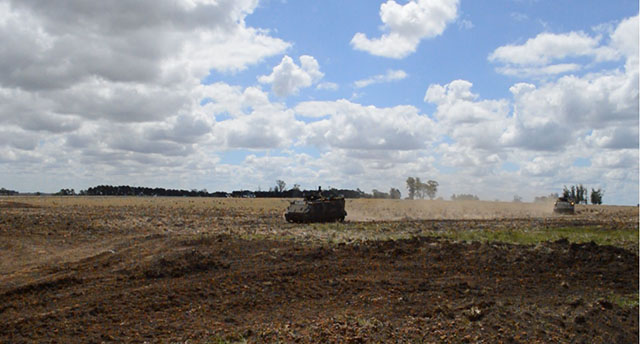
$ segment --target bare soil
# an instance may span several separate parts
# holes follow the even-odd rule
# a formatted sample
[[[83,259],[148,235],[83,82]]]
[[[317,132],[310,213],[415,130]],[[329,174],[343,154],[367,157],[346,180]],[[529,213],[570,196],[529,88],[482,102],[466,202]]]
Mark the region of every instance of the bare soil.
[[[285,223],[277,206],[255,203],[195,203],[184,200],[98,200],[24,199],[9,207],[0,207],[0,342],[15,343],[47,342],[56,343],[144,342],[189,343],[251,342],[350,343],[391,342],[547,343],[551,342],[638,343],[638,305],[619,304],[612,296],[638,295],[638,251],[589,243],[572,243],[562,240],[534,245],[453,242],[438,238],[414,235],[372,240],[366,238],[367,224],[351,221],[335,229],[311,225],[293,225]],[[377,223],[373,226],[416,233],[423,229],[501,228],[506,222],[519,227],[593,225],[604,229],[623,226],[638,227],[637,211],[630,207],[623,216],[599,219],[586,210],[582,215],[543,218],[458,220],[423,220]],[[326,240],[328,230],[360,233],[344,240]]]

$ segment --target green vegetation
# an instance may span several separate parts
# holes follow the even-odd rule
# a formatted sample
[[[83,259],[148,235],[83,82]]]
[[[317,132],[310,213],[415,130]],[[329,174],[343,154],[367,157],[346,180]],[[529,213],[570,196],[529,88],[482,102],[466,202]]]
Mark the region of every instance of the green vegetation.
[[[416,197],[422,199],[427,195],[432,201],[435,196],[437,192],[437,188],[439,185],[438,181],[430,180],[426,183],[422,183],[419,177],[408,177],[406,181],[406,185],[409,193],[409,199],[413,199]]]
[[[584,243],[592,241],[599,245],[610,245],[628,248],[634,247],[638,250],[638,229],[605,229],[598,226],[577,226],[575,227],[541,228],[528,229],[530,228],[515,229],[451,230],[430,232],[431,235],[457,241],[503,242],[506,243],[530,245],[546,241],[554,241],[562,239],[566,239],[573,243]]]
[[[289,240],[295,237],[299,240],[324,242],[332,244],[356,241],[381,240],[394,240],[405,239],[417,236],[432,236],[454,241],[475,242],[493,242],[526,245],[534,245],[544,242],[565,239],[572,243],[587,243],[592,241],[599,245],[610,245],[624,248],[638,253],[639,237],[638,227],[609,228],[598,225],[566,226],[558,227],[543,227],[524,223],[520,226],[484,226],[480,229],[453,225],[442,228],[434,229],[432,223],[416,221],[392,221],[386,222],[319,223],[299,225],[288,231],[284,237],[279,237],[282,233],[267,236],[277,240]]]
[[[601,188],[597,189],[598,190],[592,188],[591,194],[590,199],[591,197],[591,203],[594,204],[602,204],[602,199],[604,191]]]
[[[570,189],[564,186],[563,191],[563,198],[569,200],[573,200],[577,204],[583,203],[587,205],[587,194],[588,190],[581,184],[577,185],[572,185]]]
[[[622,295],[618,294],[610,294],[607,299],[611,302],[623,308],[631,308],[639,306],[639,293]]]

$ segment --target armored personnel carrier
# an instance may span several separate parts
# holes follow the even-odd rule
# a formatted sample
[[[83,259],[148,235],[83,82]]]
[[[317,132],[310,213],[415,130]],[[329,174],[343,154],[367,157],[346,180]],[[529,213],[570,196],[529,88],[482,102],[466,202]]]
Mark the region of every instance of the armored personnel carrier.
[[[554,207],[554,213],[561,214],[575,214],[575,202],[572,200],[565,197],[561,197],[555,202]]]
[[[299,223],[344,221],[347,214],[345,210],[345,200],[343,196],[329,197],[323,197],[320,191],[319,192],[305,196],[304,200],[297,200],[291,201],[287,209],[284,214],[286,221]]]

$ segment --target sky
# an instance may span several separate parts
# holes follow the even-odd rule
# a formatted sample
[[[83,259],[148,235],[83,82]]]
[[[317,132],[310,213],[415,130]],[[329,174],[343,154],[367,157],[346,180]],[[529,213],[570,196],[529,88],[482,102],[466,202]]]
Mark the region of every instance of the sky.
[[[513,201],[515,194],[527,202],[575,184],[604,189],[604,204],[637,204],[639,200],[639,154],[638,1],[450,0],[377,1],[365,0],[195,0],[83,1],[0,0],[0,187],[25,192],[55,192],[63,188],[83,189],[102,184],[224,191],[270,189],[280,180],[309,189],[324,187],[387,191],[393,187],[407,195],[405,180],[410,176],[439,181],[438,196],[449,199],[452,194],[474,194],[485,200]]]

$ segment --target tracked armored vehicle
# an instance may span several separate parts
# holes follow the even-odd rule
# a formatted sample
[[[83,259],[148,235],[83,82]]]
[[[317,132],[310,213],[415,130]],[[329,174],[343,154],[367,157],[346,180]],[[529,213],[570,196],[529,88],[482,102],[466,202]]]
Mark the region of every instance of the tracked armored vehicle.
[[[326,198],[325,199],[320,192],[305,196],[304,200],[297,200],[291,201],[287,209],[284,214],[284,218],[289,222],[303,223],[318,222],[334,222],[336,221],[343,222],[347,214],[345,210],[345,200],[342,196]]]
[[[561,197],[555,202],[554,207],[554,213],[559,214],[575,214],[575,203],[573,200],[563,197]]]

